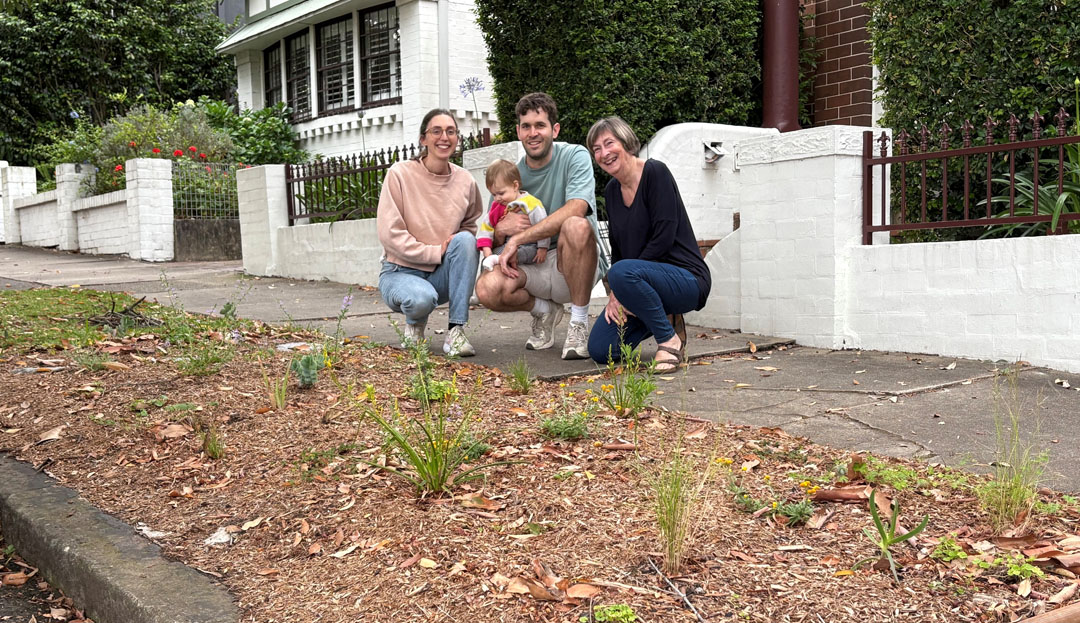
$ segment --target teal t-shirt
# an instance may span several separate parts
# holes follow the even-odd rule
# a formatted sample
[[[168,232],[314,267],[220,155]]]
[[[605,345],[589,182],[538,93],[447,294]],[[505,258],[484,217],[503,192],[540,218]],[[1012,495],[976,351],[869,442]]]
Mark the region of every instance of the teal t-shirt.
[[[588,206],[586,217],[592,228],[599,245],[599,262],[601,275],[606,274],[609,265],[600,236],[595,207],[595,182],[590,154],[583,146],[559,142],[555,142],[552,147],[552,158],[546,165],[538,169],[529,168],[524,157],[517,163],[522,179],[522,189],[537,197],[543,204],[549,214],[560,208],[570,199],[580,199],[585,201]],[[551,238],[551,248],[556,248],[557,236]]]

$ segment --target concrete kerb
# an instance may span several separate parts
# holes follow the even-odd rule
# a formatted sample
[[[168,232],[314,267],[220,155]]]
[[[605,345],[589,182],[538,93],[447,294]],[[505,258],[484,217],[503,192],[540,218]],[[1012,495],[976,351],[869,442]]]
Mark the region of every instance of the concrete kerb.
[[[28,464],[0,455],[0,519],[6,539],[27,559],[38,565],[43,577],[60,588],[77,603],[85,604],[88,615],[100,623],[236,623],[239,612],[230,595],[222,586],[183,564],[166,560],[157,546],[134,532],[131,527],[101,511],[79,497],[75,491],[60,485]]]

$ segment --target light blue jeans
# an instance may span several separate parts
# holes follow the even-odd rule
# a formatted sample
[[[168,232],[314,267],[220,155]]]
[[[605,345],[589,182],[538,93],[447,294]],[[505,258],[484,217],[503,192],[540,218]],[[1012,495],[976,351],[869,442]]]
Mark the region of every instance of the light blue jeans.
[[[474,235],[463,231],[454,235],[440,264],[432,273],[399,265],[383,260],[379,281],[379,290],[384,301],[392,311],[403,313],[409,325],[425,322],[430,314],[438,305],[449,301],[449,324],[467,324],[469,311],[469,300],[473,293],[479,259],[479,253]]]

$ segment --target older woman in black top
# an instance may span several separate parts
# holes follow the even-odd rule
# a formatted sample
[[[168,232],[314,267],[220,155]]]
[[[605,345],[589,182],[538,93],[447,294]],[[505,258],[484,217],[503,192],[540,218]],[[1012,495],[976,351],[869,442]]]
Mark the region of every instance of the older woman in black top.
[[[620,357],[619,340],[636,347],[646,337],[653,336],[657,343],[656,370],[661,372],[673,370],[686,360],[686,334],[682,313],[704,308],[711,286],[710,273],[700,254],[694,233],[674,178],[662,162],[637,158],[640,143],[631,128],[619,117],[608,117],[594,123],[587,136],[587,143],[598,166],[613,177],[605,189],[605,203],[608,216],[612,266],[608,273],[610,296],[603,315],[594,323],[589,340],[589,355],[600,364]]]

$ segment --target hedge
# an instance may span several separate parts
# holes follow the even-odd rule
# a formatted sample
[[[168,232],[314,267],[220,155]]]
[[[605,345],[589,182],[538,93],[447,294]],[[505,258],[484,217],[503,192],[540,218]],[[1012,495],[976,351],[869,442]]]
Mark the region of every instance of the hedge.
[[[869,25],[875,64],[880,68],[879,93],[884,105],[883,126],[911,131],[925,123],[935,132],[943,120],[957,129],[967,117],[977,126],[980,137],[986,132],[982,125],[988,114],[1001,124],[995,132],[999,141],[1005,133],[1004,124],[1010,112],[1023,119],[1028,132],[1033,111],[1052,115],[1061,107],[1074,114],[1074,80],[1080,73],[1080,2],[1058,0],[866,0],[872,15]]]
[[[495,82],[496,107],[500,125],[510,140],[516,123],[513,107],[521,95],[535,91],[548,91],[559,105],[560,140],[583,143],[588,127],[600,117],[616,114],[624,118],[645,142],[660,128],[678,122],[757,123],[760,118],[760,103],[756,91],[761,70],[758,52],[760,11],[758,0],[551,0],[539,3],[516,0],[476,0],[478,20],[489,50],[489,70]]]

